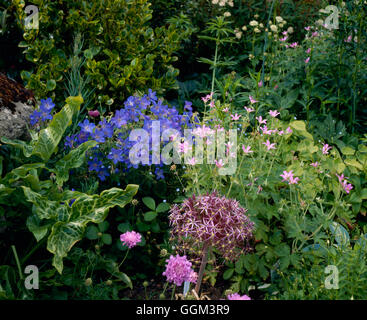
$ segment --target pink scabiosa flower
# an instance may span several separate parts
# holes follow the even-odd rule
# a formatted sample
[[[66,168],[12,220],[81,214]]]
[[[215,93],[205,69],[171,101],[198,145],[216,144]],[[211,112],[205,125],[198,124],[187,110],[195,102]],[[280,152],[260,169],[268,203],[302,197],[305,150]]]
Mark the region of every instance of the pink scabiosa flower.
[[[332,147],[331,147],[327,144],[323,144],[322,153],[326,155],[327,155],[329,151]]]
[[[229,108],[227,107],[223,109],[223,112],[227,113],[229,110]]]
[[[258,86],[259,88],[263,86],[263,82],[261,80],[259,83],[258,81]]]
[[[141,235],[138,233],[134,231],[128,231],[123,234],[120,235],[120,239],[123,245],[129,246],[128,247],[129,249],[132,248],[141,242]]]
[[[215,247],[225,258],[233,261],[243,252],[249,250],[249,245],[248,240],[252,237],[252,233],[254,225],[245,214],[247,210],[241,207],[238,201],[224,197],[220,197],[216,191],[210,194],[199,196],[193,196],[187,199],[180,205],[175,204],[171,209],[169,218],[171,227],[171,240],[177,240],[179,247],[183,250],[188,250],[195,254],[200,254],[204,247]]]
[[[256,103],[259,101],[255,100],[250,94],[249,99],[251,103],[252,104]]]
[[[191,267],[192,263],[188,260],[187,260],[186,256],[182,256],[182,257],[177,254],[176,256],[171,255],[169,259],[166,260],[167,264],[166,265],[166,269],[163,273],[164,276],[166,276],[168,282],[173,282],[176,286],[181,286],[183,282],[193,280],[195,280],[193,273],[195,273]]]
[[[230,300],[251,300],[251,298],[249,296],[245,295],[242,296],[237,293],[233,293],[235,294],[231,294],[227,296],[227,299]]]
[[[310,60],[310,57],[308,57],[304,60],[305,64],[308,64]]]
[[[315,168],[316,168],[320,165],[316,160],[316,162],[309,164],[312,166]]]
[[[309,26],[308,26],[304,28],[306,31],[310,31],[311,27]]]
[[[311,50],[311,48],[308,48],[306,51],[307,54],[310,54]]]

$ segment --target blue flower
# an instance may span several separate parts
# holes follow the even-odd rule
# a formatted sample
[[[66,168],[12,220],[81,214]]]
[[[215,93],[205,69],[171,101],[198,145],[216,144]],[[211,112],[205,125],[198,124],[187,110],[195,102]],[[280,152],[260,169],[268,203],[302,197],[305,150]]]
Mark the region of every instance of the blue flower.
[[[94,133],[92,135],[93,140],[94,140],[100,143],[104,143],[105,141],[105,135],[103,130],[101,129],[95,129]]]
[[[52,120],[53,116],[49,113],[52,111],[48,109],[43,105],[41,105],[40,108],[40,120],[43,122],[47,120]]]
[[[124,115],[124,111],[121,109],[122,110],[117,110],[114,117],[111,119],[111,123],[116,127],[120,129],[123,126],[127,124],[127,122]]]
[[[103,132],[106,137],[108,138],[112,138],[114,130],[113,131],[113,126],[111,125],[104,119],[103,121],[99,122],[100,128]]]
[[[105,181],[107,176],[111,176],[110,175],[108,171],[106,168],[102,168],[98,173],[98,176],[101,181]]]
[[[162,179],[164,180],[165,178],[163,173],[163,169],[157,168],[155,170],[156,179],[158,180]]]
[[[124,161],[123,154],[123,150],[114,148],[112,148],[111,151],[107,157],[108,159],[112,160],[114,164],[117,164],[118,162],[122,162]]]
[[[42,107],[42,106],[49,111],[51,111],[55,106],[56,105],[52,102],[52,98],[48,98],[46,99],[41,99],[41,109]]]
[[[102,160],[101,162],[98,158],[94,158],[92,161],[88,161],[89,168],[88,166],[89,171],[94,171],[98,172],[102,166],[103,165]]]
[[[86,133],[92,134],[96,126],[95,125],[95,124],[88,122],[90,121],[86,119],[83,123],[79,123],[78,126],[80,126],[82,131]]]
[[[31,126],[33,126],[39,122],[41,116],[41,112],[40,112],[36,110],[30,115],[30,122]]]

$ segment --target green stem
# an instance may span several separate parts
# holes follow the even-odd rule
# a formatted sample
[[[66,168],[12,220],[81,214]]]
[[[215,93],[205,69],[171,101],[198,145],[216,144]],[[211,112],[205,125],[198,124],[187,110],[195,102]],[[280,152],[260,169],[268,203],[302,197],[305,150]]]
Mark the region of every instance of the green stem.
[[[195,288],[196,293],[199,295],[199,293],[203,276],[208,259],[208,252],[209,246],[206,242],[203,246],[203,250],[202,248],[203,254],[201,264],[198,276],[197,282]]]
[[[18,257],[16,249],[14,245],[11,246],[11,247],[15,258],[19,274],[21,280],[23,280],[23,275],[20,262]]]
[[[171,300],[174,300],[174,296],[176,287],[176,285],[174,285],[173,288],[171,296]]]

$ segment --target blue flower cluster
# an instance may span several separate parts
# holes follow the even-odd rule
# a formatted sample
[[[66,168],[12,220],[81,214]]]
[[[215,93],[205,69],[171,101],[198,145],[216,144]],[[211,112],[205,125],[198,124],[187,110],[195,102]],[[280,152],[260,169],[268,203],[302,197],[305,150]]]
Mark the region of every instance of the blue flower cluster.
[[[94,140],[99,143],[89,156],[88,169],[91,172],[95,172],[102,182],[111,174],[118,172],[117,166],[122,163],[122,170],[127,171],[133,168],[138,168],[138,165],[132,165],[129,158],[129,152],[136,142],[129,141],[129,136],[132,129],[142,128],[151,133],[152,121],[159,120],[161,133],[166,129],[174,129],[178,131],[183,135],[183,128],[191,128],[193,113],[191,103],[186,101],[183,114],[179,114],[177,109],[164,104],[162,99],[158,99],[155,93],[150,88],[148,94],[141,97],[137,96],[130,96],[124,103],[124,107],[116,111],[112,117],[107,119],[103,119],[96,124],[86,119],[79,124],[80,133],[67,137],[65,141],[65,146],[69,148],[75,148],[85,141]],[[154,172],[157,180],[164,178],[163,164],[157,164]],[[109,165],[105,165],[106,160],[110,160]],[[150,166],[152,161],[150,154]],[[150,134],[150,143],[152,138]]]
[[[46,99],[41,99],[41,103],[39,109],[35,110],[30,116],[30,122],[31,126],[34,126],[41,121],[42,122],[44,122],[48,120],[52,120],[53,117],[51,113],[53,109],[55,106],[54,102],[53,104],[51,97]]]

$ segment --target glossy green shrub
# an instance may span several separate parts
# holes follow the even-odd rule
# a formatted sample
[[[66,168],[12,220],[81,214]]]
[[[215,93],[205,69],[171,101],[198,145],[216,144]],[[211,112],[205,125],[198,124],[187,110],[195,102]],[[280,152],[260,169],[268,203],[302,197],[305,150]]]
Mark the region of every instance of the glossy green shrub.
[[[154,29],[149,26],[152,15],[149,2],[145,0],[111,0],[105,1],[99,0],[91,2],[85,1],[39,1],[32,2],[39,8],[39,30],[24,30],[24,40],[19,45],[23,48],[27,60],[34,63],[34,70],[22,71],[22,77],[30,89],[34,90],[36,96],[51,96],[56,97],[56,101],[64,99],[65,73],[70,70],[73,51],[73,39],[77,34],[81,35],[83,46],[82,53],[85,59],[81,72],[88,78],[90,87],[95,88],[92,99],[96,107],[98,103],[116,106],[126,98],[137,90],[144,90],[147,86],[161,93],[167,89],[175,87],[175,79],[179,72],[171,64],[178,59],[174,54],[180,47],[180,42],[190,34],[190,29],[181,30],[178,24],[166,26]],[[24,10],[25,2],[16,0],[19,25],[24,28],[23,20],[25,16]]]

